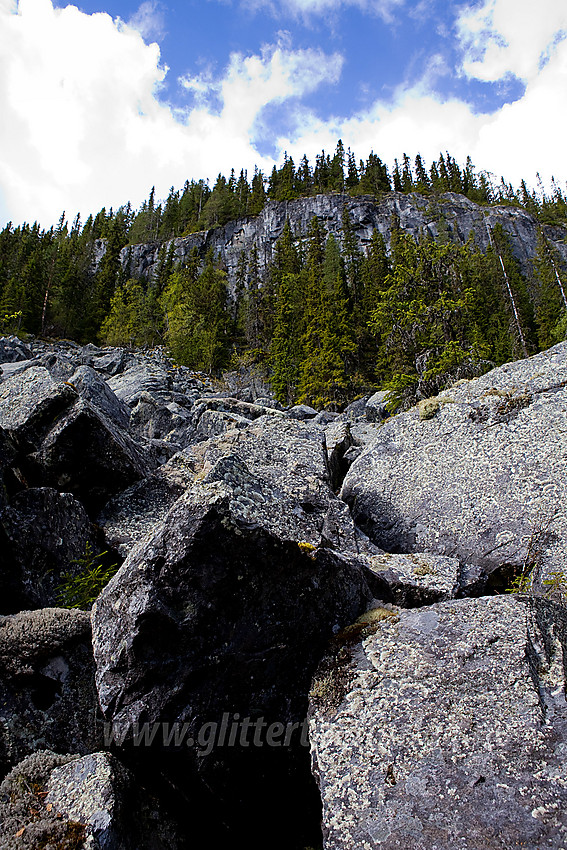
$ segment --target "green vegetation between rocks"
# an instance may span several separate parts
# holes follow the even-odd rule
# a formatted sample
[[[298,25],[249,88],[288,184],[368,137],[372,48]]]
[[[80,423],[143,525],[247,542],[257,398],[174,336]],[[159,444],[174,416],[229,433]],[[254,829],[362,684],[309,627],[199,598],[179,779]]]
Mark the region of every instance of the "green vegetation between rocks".
[[[84,610],[88,610],[106,585],[117,571],[118,564],[106,565],[104,559],[108,555],[107,551],[95,554],[90,543],[87,542],[84,555],[72,561],[78,566],[78,571],[68,572],[62,576],[62,580],[57,590],[57,598],[60,606],[66,608],[76,608]]]

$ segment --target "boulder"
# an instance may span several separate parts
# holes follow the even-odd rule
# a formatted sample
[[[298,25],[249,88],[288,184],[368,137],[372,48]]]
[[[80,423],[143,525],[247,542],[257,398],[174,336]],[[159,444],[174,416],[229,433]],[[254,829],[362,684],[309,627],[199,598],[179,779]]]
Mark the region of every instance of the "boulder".
[[[121,428],[127,430],[129,426],[130,410],[127,405],[116,396],[107,383],[94,369],[89,366],[82,365],[74,371],[68,381],[77,391],[81,397],[88,401],[94,407]]]
[[[100,354],[92,358],[92,366],[96,371],[110,376],[114,376],[124,371],[134,360],[134,356],[124,349],[118,348],[110,348],[102,350]]]
[[[464,574],[457,559],[444,556],[421,554],[400,554],[383,553],[374,555],[364,556],[366,564],[375,577],[370,583],[375,597],[406,607],[413,607],[425,605],[463,595],[469,591],[471,582],[468,574]]]
[[[259,486],[254,487],[241,464],[238,481],[238,464],[223,458],[212,477],[196,486],[178,500],[152,538],[134,548],[115,577],[111,580],[93,607],[93,639],[100,702],[106,717],[129,728],[140,721],[189,723],[194,739],[204,721],[220,721],[225,711],[239,711],[241,716],[271,717],[280,722],[297,721],[305,710],[306,688],[316,660],[332,631],[352,620],[363,610],[369,595],[362,567],[331,551],[278,534],[278,524]]]
[[[155,532],[175,502],[193,483],[195,476],[195,466],[190,457],[180,451],[145,479],[132,485],[107,503],[97,521],[104,532],[107,541],[124,559],[134,545]]]
[[[258,510],[262,510],[262,521],[281,538],[306,542],[314,546],[323,545],[353,554],[359,552],[358,532],[345,505],[333,493],[324,430],[307,422],[301,422],[278,415],[261,417],[243,429],[232,429],[220,436],[192,446],[184,452],[195,468],[197,479],[226,479],[249,489],[249,493],[236,491],[236,496],[252,515]],[[225,469],[217,464],[223,459],[233,458]]]
[[[286,415],[290,418],[302,421],[312,419],[317,415],[318,411],[308,405],[302,404],[297,404],[286,410]]]
[[[15,336],[0,337],[0,364],[19,362],[32,359],[33,355],[30,347]]]
[[[117,758],[106,752],[98,752],[78,757],[54,768],[49,775],[46,787],[45,803],[71,822],[83,825],[86,837],[103,850],[174,850],[181,845],[174,825],[164,814],[157,800],[139,787],[133,774],[120,763]]]
[[[567,342],[524,361],[505,365],[477,379],[464,382],[429,401],[426,415],[424,405],[392,418],[379,427],[375,438],[352,464],[344,480],[341,495],[350,506],[355,520],[377,546],[391,552],[427,552],[459,558],[462,563],[477,565],[489,573],[500,568],[507,576],[534,569],[536,584],[547,574],[563,570],[567,551]]]
[[[75,371],[77,367],[76,362],[76,358],[71,358],[60,351],[51,351],[37,357],[34,362],[38,365],[48,369],[53,378],[62,381],[68,381]]]
[[[174,401],[163,404],[157,401],[148,392],[143,392],[131,412],[130,421],[132,432],[140,438],[147,440],[166,440],[180,447],[186,445],[193,434],[190,412],[187,408]]]
[[[389,399],[389,391],[378,391],[368,398],[364,411],[367,421],[372,422],[379,422],[388,418],[390,414],[386,406]]]
[[[315,676],[311,690],[309,733],[313,767],[322,795],[324,850],[349,850],[353,847],[428,850],[525,847],[562,849],[567,843],[567,790],[564,779],[567,755],[564,656],[567,632],[564,609],[559,622],[549,610],[541,614],[514,598],[501,596],[439,603],[416,610],[376,610],[358,625],[338,636]]]
[[[84,555],[87,542],[94,544],[96,550],[100,533],[92,526],[83,506],[70,493],[60,493],[50,488],[31,488],[17,493],[3,512],[3,522],[11,556],[6,555],[6,569],[11,571],[14,582],[17,575],[18,590],[15,599],[2,594],[0,613],[12,613],[23,608],[39,608],[57,604],[58,588],[64,573],[76,573],[78,568],[73,561]]]
[[[132,774],[112,755],[102,752],[85,755],[61,756],[47,749],[26,758],[11,771],[0,787],[0,839],[3,849],[12,850],[47,848],[91,848],[95,850],[173,850],[181,846],[175,827],[154,798],[138,786]]]
[[[148,470],[140,450],[129,436],[87,402],[81,399],[59,419],[45,437],[34,458],[44,483],[57,489],[71,492],[81,501],[92,515],[96,514],[110,497],[144,476]]]
[[[85,753],[102,744],[102,727],[94,681],[94,666],[91,644],[90,615],[82,611],[48,608],[36,611],[27,611],[11,616],[0,617],[0,769],[4,773],[27,755],[46,747],[65,753],[74,752]]]
[[[264,415],[277,416],[283,415],[277,410],[270,407],[265,407],[230,397],[226,398],[215,397],[197,400],[192,413],[192,422],[196,439],[201,440],[217,436],[233,428],[246,428],[250,422],[255,420]]]
[[[37,448],[43,435],[62,412],[72,405],[77,398],[77,393],[73,387],[53,378],[47,369],[41,366],[32,366],[21,373],[12,376],[0,384],[0,426],[16,441],[17,445],[25,450]]]
[[[162,394],[172,390],[173,384],[173,372],[165,363],[147,359],[136,362],[124,371],[115,375],[109,379],[108,384],[117,397],[126,403],[130,407],[134,407],[143,391],[157,398]]]

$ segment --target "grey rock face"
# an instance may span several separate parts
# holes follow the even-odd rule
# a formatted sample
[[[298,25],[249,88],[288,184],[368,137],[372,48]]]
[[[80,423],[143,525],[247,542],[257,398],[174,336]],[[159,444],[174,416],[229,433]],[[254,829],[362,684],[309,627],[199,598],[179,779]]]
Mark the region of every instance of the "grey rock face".
[[[546,352],[504,367],[448,390],[431,401],[428,415],[424,419],[417,408],[388,420],[379,428],[375,439],[349,468],[341,493],[350,506],[355,520],[377,545],[391,552],[430,552],[459,558],[462,562],[479,565],[489,572],[501,566],[520,568],[528,561],[537,566],[537,573],[564,568],[567,534],[567,342]]]
[[[305,696],[311,672],[326,639],[337,628],[350,622],[365,608],[369,595],[361,568],[330,551],[278,537],[265,520],[261,505],[256,515],[240,497],[233,470],[231,483],[216,481],[202,484],[199,492],[189,492],[176,503],[152,539],[134,549],[98,599],[93,610],[93,639],[100,703],[107,717],[127,727],[141,721],[189,722],[194,738],[203,722],[220,721],[224,711],[237,711],[242,716],[261,716],[283,722],[300,720],[305,710]],[[260,501],[264,498],[259,488],[255,493]],[[251,506],[253,490],[246,490]]]
[[[89,402],[122,429],[127,429],[129,425],[130,413],[128,406],[113,393],[108,384],[94,369],[88,366],[80,366],[67,381],[77,390],[81,397]]]
[[[74,610],[48,608],[0,618],[0,767],[4,772],[29,754],[47,747],[62,753],[75,752],[84,753],[101,745],[102,730],[94,681],[94,664],[92,659],[90,617],[87,613]]]
[[[548,627],[552,617],[541,626],[523,604],[510,597],[489,597],[447,602],[374,620],[373,634],[335,654],[322,665],[311,689],[310,732],[313,766],[322,794],[325,850],[350,850],[354,847],[452,850],[455,846],[470,850],[514,847],[563,848],[567,840],[567,790],[564,779],[567,752],[565,686],[562,658],[564,647]]]
[[[259,267],[262,272],[272,260],[275,244],[289,218],[293,232],[302,238],[306,236],[311,219],[316,216],[324,230],[341,239],[343,206],[347,207],[355,234],[362,249],[370,244],[373,231],[377,229],[389,246],[393,219],[397,219],[402,229],[417,238],[423,231],[437,238],[442,231],[455,241],[463,243],[472,235],[477,246],[484,251],[489,243],[487,226],[493,228],[499,223],[510,237],[512,248],[525,273],[529,271],[531,260],[536,252],[538,226],[534,218],[523,210],[513,207],[484,207],[476,204],[461,195],[446,193],[436,198],[421,196],[415,193],[406,195],[392,192],[378,202],[370,197],[349,198],[339,194],[328,194],[286,202],[269,202],[258,216],[232,222],[223,227],[172,240],[165,248],[173,247],[174,261],[184,263],[196,247],[203,259],[209,249],[220,256],[228,272],[229,282],[234,286],[238,261],[242,249],[248,251],[256,244],[259,254]],[[156,273],[160,248],[158,242],[124,247],[121,258],[123,266],[128,265],[130,275],[151,277]],[[544,227],[544,233],[563,258],[567,260],[564,228]]]
[[[88,518],[83,506],[70,493],[60,493],[50,488],[31,488],[17,493],[3,513],[3,522],[10,548],[10,556],[5,552],[7,566],[18,577],[17,610],[24,608],[40,608],[56,604],[57,587],[64,572],[76,572],[76,566],[71,562],[84,554],[87,541],[96,544],[97,533]],[[3,598],[0,604],[4,609],[0,613],[13,613],[14,601]]]
[[[79,400],[54,426],[46,436],[36,457],[44,482],[60,490],[67,490],[77,497],[91,513],[96,514],[110,497],[145,475],[147,468],[140,450],[126,433],[117,429],[110,420],[96,410],[87,401]]]

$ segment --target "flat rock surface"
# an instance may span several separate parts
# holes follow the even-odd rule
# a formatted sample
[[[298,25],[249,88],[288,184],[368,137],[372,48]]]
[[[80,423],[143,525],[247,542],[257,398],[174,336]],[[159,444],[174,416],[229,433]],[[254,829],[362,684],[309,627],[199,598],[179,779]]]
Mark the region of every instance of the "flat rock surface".
[[[524,603],[502,596],[445,602],[377,620],[373,634],[343,651],[328,677],[315,680],[312,690],[310,737],[314,769],[322,794],[325,850],[364,848],[428,850],[488,850],[492,848],[565,848],[567,841],[567,712],[561,644],[550,630],[544,634]]]
[[[489,572],[501,566],[521,567],[529,559],[540,571],[563,570],[567,551],[567,343],[524,361],[509,364],[458,386],[431,400],[425,419],[417,408],[391,418],[379,428],[376,438],[351,465],[340,494],[350,506],[355,520],[378,546],[390,552],[429,552],[451,556],[483,567]]]

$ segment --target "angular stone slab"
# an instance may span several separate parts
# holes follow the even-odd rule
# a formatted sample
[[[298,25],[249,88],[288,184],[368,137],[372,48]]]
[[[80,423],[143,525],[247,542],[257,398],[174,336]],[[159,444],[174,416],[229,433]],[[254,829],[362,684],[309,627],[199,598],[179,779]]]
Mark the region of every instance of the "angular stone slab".
[[[355,847],[382,850],[432,850],[512,848],[518,846],[563,849],[567,842],[567,712],[563,663],[567,632],[562,624],[563,646],[552,630],[542,631],[525,605],[513,598],[501,596],[448,602],[374,619],[373,634],[340,650],[320,668],[311,690],[310,728],[313,768],[321,790],[325,850],[350,850]]]
[[[377,545],[390,552],[429,552],[459,558],[462,562],[479,565],[489,572],[501,566],[521,569],[526,561],[537,565],[539,574],[564,569],[567,552],[567,342],[532,358],[502,367],[478,379],[466,382],[430,401],[427,417],[423,418],[416,407],[383,423],[374,440],[349,468],[340,494],[350,506],[356,522]]]

